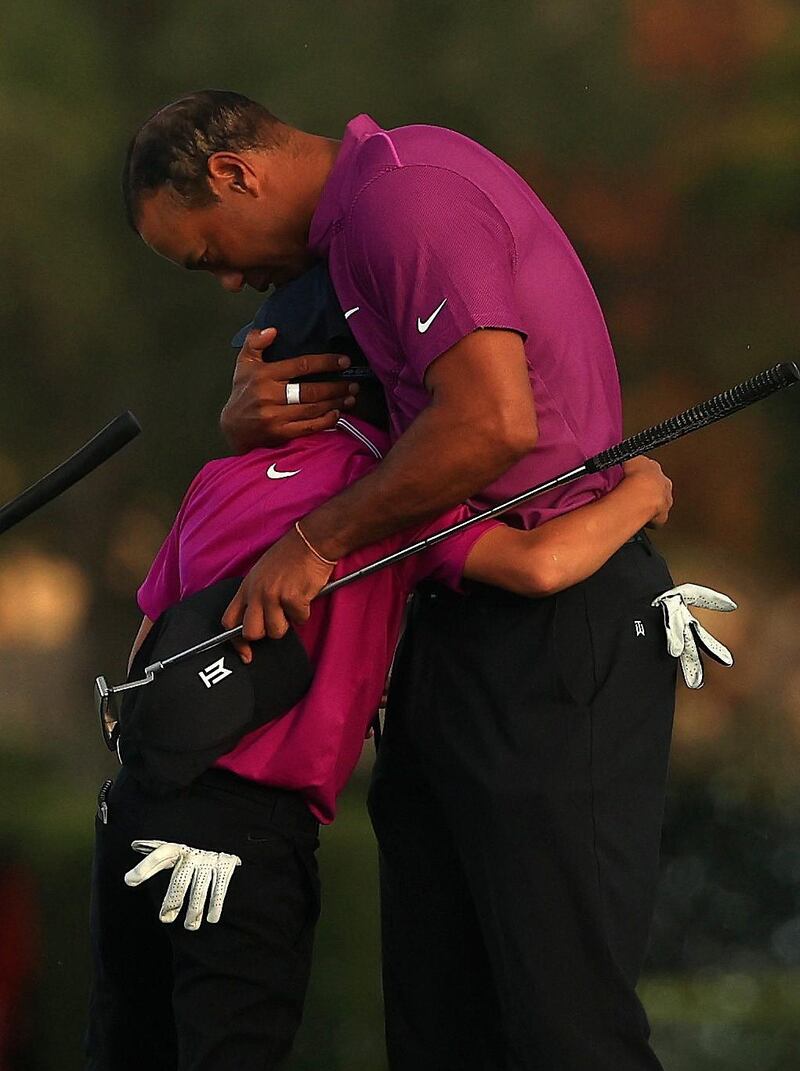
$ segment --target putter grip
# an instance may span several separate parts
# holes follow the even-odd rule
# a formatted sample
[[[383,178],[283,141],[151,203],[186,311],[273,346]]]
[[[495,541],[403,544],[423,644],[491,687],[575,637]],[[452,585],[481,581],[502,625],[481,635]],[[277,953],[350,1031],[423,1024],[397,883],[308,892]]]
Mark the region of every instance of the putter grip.
[[[135,416],[129,411],[125,411],[113,420],[74,454],[11,501],[0,510],[0,533],[4,532],[60,494],[104,462],[141,432],[141,427]]]
[[[593,456],[586,461],[586,472],[598,472],[638,456],[724,418],[782,389],[800,381],[800,371],[794,362],[784,362],[764,371],[661,423],[643,430],[612,447]]]

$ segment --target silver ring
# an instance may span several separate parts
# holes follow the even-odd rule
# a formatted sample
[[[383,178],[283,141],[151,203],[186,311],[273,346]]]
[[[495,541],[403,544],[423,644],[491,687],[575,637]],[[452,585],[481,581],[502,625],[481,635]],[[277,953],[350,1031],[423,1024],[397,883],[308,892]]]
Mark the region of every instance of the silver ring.
[[[301,400],[300,395],[300,384],[296,383],[286,383],[286,405],[296,404],[300,404]]]

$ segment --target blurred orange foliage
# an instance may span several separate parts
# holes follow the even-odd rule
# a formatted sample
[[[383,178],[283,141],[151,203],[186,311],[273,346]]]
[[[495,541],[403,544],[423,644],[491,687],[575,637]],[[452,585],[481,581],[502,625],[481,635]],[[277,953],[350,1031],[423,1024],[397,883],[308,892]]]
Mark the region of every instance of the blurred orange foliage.
[[[720,84],[734,80],[777,41],[785,33],[791,18],[789,6],[781,0],[639,0],[629,0],[630,36],[630,52],[633,63],[650,78],[665,80],[695,75]]]

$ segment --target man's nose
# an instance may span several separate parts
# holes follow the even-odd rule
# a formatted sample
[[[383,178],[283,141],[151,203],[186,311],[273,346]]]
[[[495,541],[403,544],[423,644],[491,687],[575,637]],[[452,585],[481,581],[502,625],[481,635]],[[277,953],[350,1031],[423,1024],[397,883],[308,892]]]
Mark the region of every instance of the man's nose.
[[[240,272],[225,270],[227,271],[220,271],[215,273],[217,280],[226,291],[234,293],[241,291],[245,283],[244,274]]]

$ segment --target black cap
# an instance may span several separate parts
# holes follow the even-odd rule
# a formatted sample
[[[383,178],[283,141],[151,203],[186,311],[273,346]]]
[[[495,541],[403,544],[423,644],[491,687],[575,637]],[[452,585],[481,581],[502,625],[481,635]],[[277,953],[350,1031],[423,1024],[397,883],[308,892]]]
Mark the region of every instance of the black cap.
[[[157,792],[186,786],[221,756],[231,750],[244,735],[288,712],[308,691],[314,672],[297,634],[290,630],[280,641],[267,638],[252,643],[253,661],[245,665],[229,641],[162,668],[151,683],[121,693],[119,757],[143,785]],[[242,581],[239,577],[221,581],[173,605],[157,619],[134,659],[128,680],[143,679],[146,667],[165,660],[223,631],[220,620]]]
[[[352,366],[338,374],[340,378],[375,379],[364,354],[350,330],[339,303],[325,263],[320,261],[302,275],[271,292],[259,308],[253,320],[238,331],[231,341],[233,347],[241,349],[250,330],[275,327],[279,330],[276,339],[263,353],[264,361],[271,362],[312,353],[335,353],[350,356]],[[322,378],[337,378],[335,372]]]

